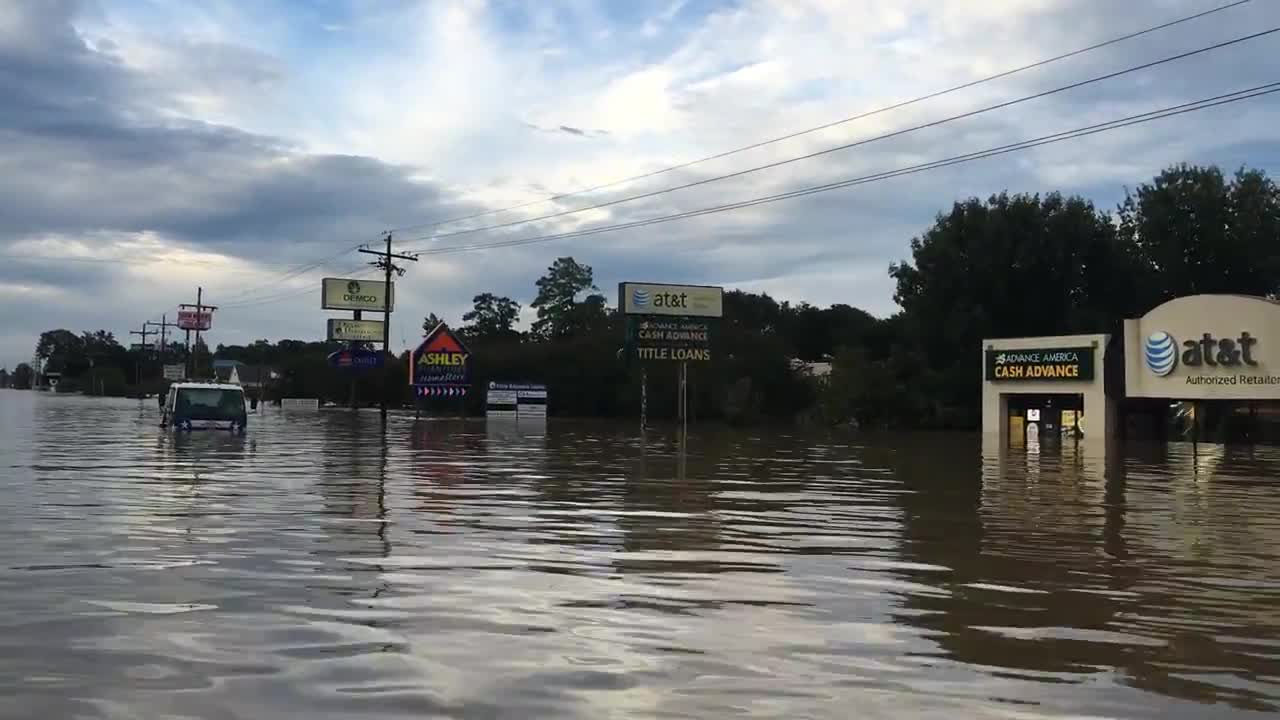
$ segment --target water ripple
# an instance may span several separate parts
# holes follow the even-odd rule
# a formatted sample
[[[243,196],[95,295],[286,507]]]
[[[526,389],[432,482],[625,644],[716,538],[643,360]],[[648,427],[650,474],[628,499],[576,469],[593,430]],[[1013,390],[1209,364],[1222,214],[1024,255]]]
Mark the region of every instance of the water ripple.
[[[1280,454],[1265,449],[1139,448],[1110,457],[1076,445],[1034,454],[996,451],[964,436],[891,436],[865,440],[787,432],[699,431],[685,459],[661,432],[639,441],[630,425],[556,423],[546,426],[394,417],[384,442],[375,414],[340,412],[256,416],[248,437],[167,436],[156,429],[153,404],[0,391],[0,674],[0,717],[173,718],[622,718],[787,717],[1202,718],[1280,709],[1280,494],[1276,490]]]

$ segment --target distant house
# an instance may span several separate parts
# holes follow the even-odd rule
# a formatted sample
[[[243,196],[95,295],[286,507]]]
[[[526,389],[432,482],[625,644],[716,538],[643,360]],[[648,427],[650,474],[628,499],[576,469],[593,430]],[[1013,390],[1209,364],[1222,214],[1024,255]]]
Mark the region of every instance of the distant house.
[[[11,382],[10,375],[6,368],[0,368],[0,389],[7,388],[9,387]]]
[[[278,369],[265,365],[241,365],[237,370],[241,385],[247,389],[253,390],[264,389],[279,381],[284,376]]]
[[[218,366],[215,360],[214,372],[215,380],[220,383],[228,384],[241,385],[238,363],[233,364]]]
[[[235,360],[214,360],[213,369],[217,382],[231,384],[240,385],[253,395],[258,395],[281,379],[283,375],[278,369],[265,365],[249,365]]]
[[[792,359],[790,362],[791,369],[798,373],[821,380],[828,378],[831,374],[832,370],[832,364],[830,361],[818,362],[808,362],[798,359]]]

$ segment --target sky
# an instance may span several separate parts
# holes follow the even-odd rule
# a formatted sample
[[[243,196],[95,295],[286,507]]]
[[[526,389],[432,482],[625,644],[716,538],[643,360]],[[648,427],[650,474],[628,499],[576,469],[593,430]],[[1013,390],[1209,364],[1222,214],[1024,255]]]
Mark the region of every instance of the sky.
[[[116,0],[5,0],[0,15],[0,368],[30,359],[40,331],[109,329],[119,338],[197,298],[218,306],[209,343],[322,338],[330,312],[320,309],[320,279],[372,274],[355,248],[392,230],[397,249],[427,252],[398,280],[391,349],[418,341],[427,312],[458,324],[475,294],[492,291],[521,302],[527,324],[537,278],[561,255],[589,264],[608,298],[619,281],[715,284],[823,306],[844,302],[883,317],[896,311],[888,265],[910,257],[910,242],[955,201],[1004,191],[1081,193],[1106,211],[1164,167],[1183,162],[1275,170],[1280,158],[1280,94],[973,162],[725,212],[518,246],[483,245],[635,222],[903,168],[1277,81],[1280,32],[1079,88],[881,139],[875,138],[1279,26],[1280,1],[1258,0],[1152,34],[857,121],[838,121],[1215,7],[1229,0],[790,0],[545,0],[317,0],[295,2]],[[864,140],[865,144],[727,178],[719,177]],[[830,127],[735,153],[729,151],[832,123]]]

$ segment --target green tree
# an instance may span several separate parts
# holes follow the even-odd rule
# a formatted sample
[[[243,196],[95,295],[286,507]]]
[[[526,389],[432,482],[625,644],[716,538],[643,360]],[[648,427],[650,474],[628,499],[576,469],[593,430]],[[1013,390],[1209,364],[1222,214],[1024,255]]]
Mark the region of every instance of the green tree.
[[[977,425],[979,414],[980,340],[989,337],[1030,336],[1106,331],[1113,320],[1137,311],[1134,257],[1118,237],[1112,220],[1081,197],[1065,198],[1056,193],[1045,196],[1000,194],[984,202],[974,199],[955,204],[950,212],[939,216],[927,233],[911,241],[912,260],[891,265],[890,274],[896,282],[895,301],[902,307],[903,317],[898,321],[913,356],[924,360],[919,377],[911,387],[935,406],[925,421],[932,425],[970,427]]]
[[[470,338],[493,339],[511,336],[515,334],[514,326],[519,316],[521,305],[510,298],[486,292],[473,297],[473,309],[462,316],[463,321],[468,323],[461,331]]]
[[[1183,164],[1168,169],[1128,194],[1118,211],[1121,237],[1133,247],[1142,271],[1139,278],[1143,292],[1143,310],[1175,297],[1204,293],[1235,293],[1273,297],[1280,293],[1280,245],[1275,241],[1280,234],[1280,190],[1262,171],[1241,169],[1228,181],[1218,167],[1190,166]]]
[[[443,322],[435,313],[429,313],[424,319],[422,326],[424,335],[431,332],[436,327]]]
[[[21,363],[16,366],[11,378],[11,386],[15,389],[31,389],[34,381],[34,373],[32,367],[26,363]]]
[[[88,367],[83,338],[66,329],[57,329],[44,332],[40,335],[35,354],[45,362],[45,371],[78,375]]]
[[[543,339],[566,337],[571,330],[570,317],[578,303],[578,298],[583,292],[599,290],[594,286],[592,266],[579,263],[571,257],[562,257],[555,260],[544,275],[536,281],[538,293],[531,305],[537,312],[537,318],[532,327],[532,334]],[[603,306],[604,300],[600,295],[600,301],[594,304]]]

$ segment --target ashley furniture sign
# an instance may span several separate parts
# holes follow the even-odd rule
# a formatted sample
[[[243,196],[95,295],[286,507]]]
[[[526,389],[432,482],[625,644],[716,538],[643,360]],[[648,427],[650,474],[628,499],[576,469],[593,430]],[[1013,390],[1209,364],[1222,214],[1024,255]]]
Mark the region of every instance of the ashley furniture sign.
[[[1071,347],[1067,348],[1000,350],[987,349],[986,354],[986,380],[993,381],[1088,381],[1094,378],[1094,347]]]

